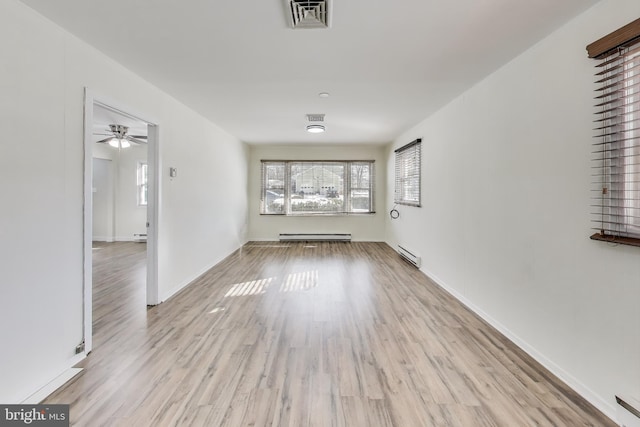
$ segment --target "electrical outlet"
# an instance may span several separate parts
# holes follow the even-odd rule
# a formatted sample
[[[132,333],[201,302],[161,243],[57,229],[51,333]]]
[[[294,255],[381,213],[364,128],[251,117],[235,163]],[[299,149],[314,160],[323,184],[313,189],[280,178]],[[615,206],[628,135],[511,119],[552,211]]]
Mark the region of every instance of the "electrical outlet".
[[[85,345],[84,341],[77,345],[75,349],[75,354],[79,354],[85,351]]]

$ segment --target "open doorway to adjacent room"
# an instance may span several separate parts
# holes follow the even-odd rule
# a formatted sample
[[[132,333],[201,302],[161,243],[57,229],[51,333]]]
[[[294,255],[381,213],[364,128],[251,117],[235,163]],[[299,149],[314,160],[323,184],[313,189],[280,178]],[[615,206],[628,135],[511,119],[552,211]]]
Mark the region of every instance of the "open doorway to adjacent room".
[[[124,324],[134,328],[136,322],[146,322],[146,306],[158,304],[156,233],[157,201],[157,127],[153,122],[143,119],[112,102],[105,102],[87,92],[85,99],[85,241],[84,310],[84,335],[85,353],[90,352],[95,344],[100,345],[101,340],[111,339]]]

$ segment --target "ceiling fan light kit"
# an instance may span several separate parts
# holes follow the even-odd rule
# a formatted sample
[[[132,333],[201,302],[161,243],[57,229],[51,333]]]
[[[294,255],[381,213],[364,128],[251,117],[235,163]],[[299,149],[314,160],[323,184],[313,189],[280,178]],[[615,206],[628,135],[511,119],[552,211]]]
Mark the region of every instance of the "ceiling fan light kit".
[[[110,131],[113,135],[96,142],[99,143],[107,143],[109,146],[120,149],[124,148],[128,148],[132,146],[132,143],[136,145],[143,144],[147,143],[146,138],[147,140],[147,135],[128,135],[127,133],[129,129],[127,126],[115,124],[110,124]]]
[[[109,139],[108,143],[111,147],[118,148],[128,148],[132,145],[125,139],[114,138],[116,137]]]

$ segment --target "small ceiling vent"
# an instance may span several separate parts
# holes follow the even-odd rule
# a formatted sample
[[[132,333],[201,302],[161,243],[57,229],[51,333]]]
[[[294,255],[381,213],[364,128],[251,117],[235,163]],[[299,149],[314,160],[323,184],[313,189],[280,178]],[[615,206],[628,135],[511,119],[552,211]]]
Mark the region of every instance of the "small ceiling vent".
[[[328,12],[329,0],[286,0],[288,7],[288,11],[293,28],[329,28]]]
[[[307,114],[307,118],[309,122],[323,122],[324,120],[325,114]]]

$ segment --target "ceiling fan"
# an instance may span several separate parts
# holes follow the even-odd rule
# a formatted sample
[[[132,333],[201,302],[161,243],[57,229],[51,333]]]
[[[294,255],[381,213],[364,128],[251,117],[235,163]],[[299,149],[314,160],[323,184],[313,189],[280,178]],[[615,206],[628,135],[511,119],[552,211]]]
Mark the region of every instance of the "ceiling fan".
[[[96,142],[99,143],[106,143],[115,148],[126,148],[130,147],[132,143],[136,145],[141,144],[146,144],[147,135],[128,135],[127,133],[129,129],[127,126],[115,124],[109,125],[111,134],[97,134],[100,135],[109,135],[111,136]]]

